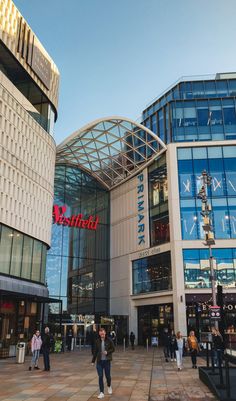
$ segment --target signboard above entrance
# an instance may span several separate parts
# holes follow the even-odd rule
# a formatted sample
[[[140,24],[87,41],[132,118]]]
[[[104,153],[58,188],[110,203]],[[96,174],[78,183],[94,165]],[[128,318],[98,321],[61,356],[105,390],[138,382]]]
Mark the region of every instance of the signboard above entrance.
[[[53,207],[53,224],[61,225],[71,227],[83,228],[91,230],[96,230],[98,225],[99,219],[97,216],[91,216],[91,215],[86,219],[83,218],[83,214],[73,215],[71,217],[67,217],[64,215],[66,212],[66,207],[65,205],[61,206],[55,205]]]

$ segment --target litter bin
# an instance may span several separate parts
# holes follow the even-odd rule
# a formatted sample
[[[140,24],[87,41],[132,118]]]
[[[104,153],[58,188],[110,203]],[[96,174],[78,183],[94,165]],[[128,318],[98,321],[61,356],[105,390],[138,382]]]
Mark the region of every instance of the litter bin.
[[[19,342],[17,345],[16,354],[16,363],[24,363],[25,359],[25,347],[26,349],[25,345],[27,345],[23,342]]]

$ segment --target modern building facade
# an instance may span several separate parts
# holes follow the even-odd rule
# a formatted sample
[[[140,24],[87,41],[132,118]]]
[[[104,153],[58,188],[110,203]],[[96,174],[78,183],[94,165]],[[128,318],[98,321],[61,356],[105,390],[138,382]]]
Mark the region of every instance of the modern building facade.
[[[181,331],[185,336],[192,327],[200,333],[210,329],[209,307],[212,303],[208,248],[204,244],[203,223],[201,213],[201,202],[197,197],[201,184],[202,171],[206,170],[212,176],[212,185],[208,189],[208,197],[212,207],[212,220],[216,243],[213,247],[214,267],[218,284],[223,284],[225,321],[226,326],[235,325],[236,311],[235,271],[236,267],[236,133],[236,73],[228,73],[205,77],[183,78],[143,111],[142,125],[123,118],[102,119],[92,123],[75,133],[57,148],[57,170],[62,165],[79,168],[78,174],[85,172],[110,193],[110,247],[108,275],[109,287],[103,294],[109,294],[109,307],[100,311],[112,319],[116,328],[122,316],[127,320],[126,330],[136,333],[139,343],[161,334],[164,327]],[[76,311],[70,301],[73,290],[70,267],[67,260],[65,272],[67,279],[67,291],[62,294],[67,300],[67,312]],[[59,254],[68,257],[68,248],[74,249],[73,236],[74,229],[70,218],[63,229],[67,232],[66,255],[61,244]],[[77,301],[77,314],[96,313],[96,307],[82,305]],[[56,191],[55,200],[59,207],[69,207],[65,199],[58,199]],[[83,252],[77,239],[78,258],[83,257]],[[83,295],[82,278],[75,278],[78,284]],[[80,277],[79,266],[75,261],[75,276]],[[79,202],[76,206],[76,213],[84,214]],[[65,185],[65,197],[70,191],[70,185]],[[93,283],[90,288],[96,288],[96,279],[91,276]],[[89,240],[94,252],[96,246]],[[93,219],[97,215],[92,208]],[[70,210],[67,216],[71,216],[74,212]],[[60,292],[52,295],[60,297]],[[103,248],[105,244],[98,243]]]
[[[53,203],[53,186],[56,148],[53,136],[53,129],[57,116],[59,73],[56,66],[31,29],[11,0],[3,0],[0,4],[0,122],[1,126],[0,157],[1,161],[0,170],[1,193],[0,212],[0,337],[2,348],[6,348],[9,343],[13,344],[20,338],[27,338],[41,321],[41,304],[48,301],[48,290],[45,284],[46,253],[51,241],[51,211]]]

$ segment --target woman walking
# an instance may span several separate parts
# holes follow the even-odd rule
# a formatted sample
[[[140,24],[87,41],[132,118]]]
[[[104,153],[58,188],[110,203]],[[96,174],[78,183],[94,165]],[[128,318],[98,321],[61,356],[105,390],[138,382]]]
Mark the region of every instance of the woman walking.
[[[190,331],[188,339],[188,349],[190,353],[192,362],[192,368],[197,368],[197,354],[199,351],[199,346],[198,341],[195,335],[195,333],[194,331]]]
[[[38,364],[39,359],[40,351],[42,345],[42,341],[39,330],[37,330],[33,336],[31,341],[31,345],[32,357],[31,364],[29,368],[29,370],[33,369],[39,369]]]
[[[175,349],[177,365],[178,370],[182,370],[183,362],[183,357],[184,341],[183,337],[180,331],[178,331],[176,335]]]

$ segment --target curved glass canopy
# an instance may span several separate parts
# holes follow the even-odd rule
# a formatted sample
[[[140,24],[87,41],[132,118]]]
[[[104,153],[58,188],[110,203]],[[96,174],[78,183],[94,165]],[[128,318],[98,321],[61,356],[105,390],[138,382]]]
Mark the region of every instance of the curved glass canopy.
[[[67,164],[76,166],[83,169],[100,181],[106,188],[111,189],[122,183],[136,174],[154,159],[157,155],[166,150],[166,146],[158,136],[146,127],[127,118],[120,117],[116,117],[103,118],[92,122],[74,133],[61,143],[57,148],[56,164]]]

